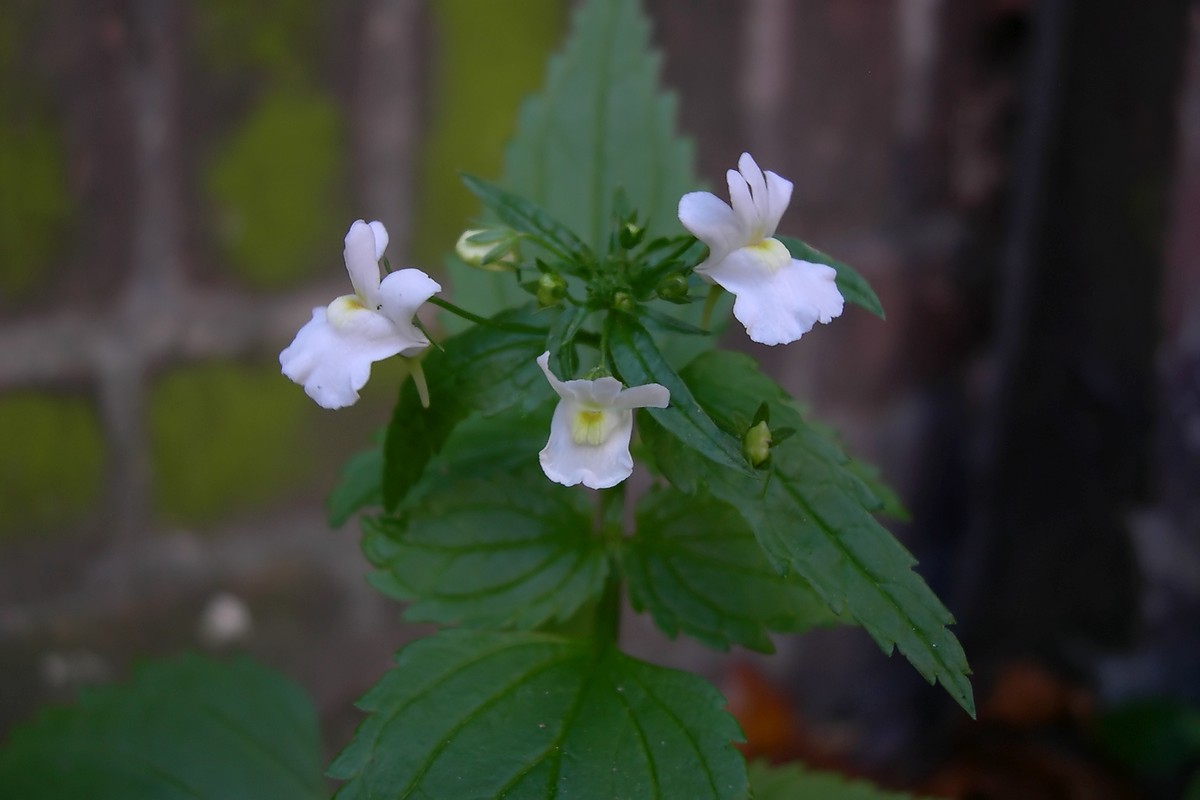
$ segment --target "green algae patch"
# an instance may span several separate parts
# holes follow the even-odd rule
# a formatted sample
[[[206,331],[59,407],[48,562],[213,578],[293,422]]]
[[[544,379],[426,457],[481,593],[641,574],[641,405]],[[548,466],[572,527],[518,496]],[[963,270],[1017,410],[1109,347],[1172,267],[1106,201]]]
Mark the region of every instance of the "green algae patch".
[[[321,50],[328,25],[326,6],[306,0],[271,0],[249,3],[244,0],[206,0],[199,5],[195,14],[195,41],[199,56],[207,68],[222,74],[241,75],[248,71],[262,71],[285,81],[305,81],[311,78],[317,63],[313,55]]]
[[[72,210],[67,184],[65,159],[57,125],[47,103],[42,84],[30,78],[25,38],[37,23],[36,4],[0,3],[0,188],[0,254],[0,302],[21,299],[40,283],[54,257],[60,254],[62,237]]]
[[[45,533],[57,527],[72,524],[94,508],[102,487],[105,449],[100,424],[92,405],[86,399],[42,393],[19,393],[0,398],[0,537],[29,533]]]
[[[418,263],[434,265],[451,249],[469,218],[479,214],[479,204],[455,177],[459,171],[494,177],[500,173],[503,149],[514,128],[519,100],[540,86],[546,57],[559,44],[564,26],[564,4],[556,0],[515,0],[503,3],[481,3],[464,0],[443,0],[430,5],[437,44],[434,67],[435,75],[431,93],[432,121],[423,147],[413,252]]]
[[[221,364],[210,364],[180,369],[163,377],[152,390],[149,418],[156,504],[159,510],[169,520],[191,523],[209,523],[235,512],[263,505],[304,484],[312,474],[314,460],[306,432],[312,423],[311,401],[294,385],[279,375],[276,368]]]
[[[344,161],[343,132],[338,110],[330,99],[314,91],[288,90],[267,95],[212,162],[205,178],[206,189],[216,213],[216,235],[235,274],[255,289],[272,289],[295,284],[323,269],[341,263],[340,252],[347,224],[343,188]]]
[[[70,205],[65,186],[65,170],[55,132],[47,122],[39,120],[23,125],[10,120],[0,123],[0,185],[12,190],[1,193],[4,198],[0,203],[0,297],[16,298],[26,295],[36,283],[58,251],[60,236],[70,212]]]

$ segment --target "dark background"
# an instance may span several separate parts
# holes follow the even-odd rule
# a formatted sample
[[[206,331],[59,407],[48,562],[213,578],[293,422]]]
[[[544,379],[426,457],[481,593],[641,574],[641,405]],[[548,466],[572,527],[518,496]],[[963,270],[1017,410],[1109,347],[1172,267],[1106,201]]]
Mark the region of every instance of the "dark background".
[[[1183,0],[655,0],[648,2],[667,85],[680,94],[680,128],[697,142],[700,173],[715,187],[743,149],[796,184],[782,229],[854,265],[873,282],[889,315],[883,323],[856,309],[787,348],[760,348],[731,331],[728,344],[750,350],[902,492],[914,521],[895,527],[953,613],[975,672],[982,719],[973,724],[899,659],[888,659],[857,629],[780,640],[780,658],[723,657],[684,642],[666,649],[645,619],[626,622],[632,650],[703,672],[724,687],[758,752],[826,764],[957,797],[1177,797],[1184,791],[1200,745],[1172,727],[1200,702],[1200,210],[1200,11]],[[496,176],[519,98],[540,84],[543,63],[566,29],[569,7],[553,0],[171,1],[0,0],[0,737],[43,702],[68,699],[80,685],[122,677],[136,655],[243,648],[301,681],[319,702],[329,751],[339,749],[357,720],[350,703],[384,671],[396,646],[417,633],[365,585],[353,528],[328,532],[320,507],[340,464],[386,418],[396,374],[383,365],[354,410],[324,413],[278,374],[276,356],[314,306],[344,292],[340,243],[349,220],[381,218],[392,232],[391,261],[434,271],[476,207],[455,179],[456,169]],[[1133,745],[1158,734],[1182,755],[1154,764]],[[221,609],[245,612],[247,624],[212,626]]]

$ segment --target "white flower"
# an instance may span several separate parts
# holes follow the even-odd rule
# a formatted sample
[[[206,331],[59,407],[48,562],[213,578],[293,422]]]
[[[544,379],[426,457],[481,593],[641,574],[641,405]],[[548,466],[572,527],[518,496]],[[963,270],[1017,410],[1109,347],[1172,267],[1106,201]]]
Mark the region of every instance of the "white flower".
[[[322,407],[333,409],[351,405],[359,399],[358,391],[368,380],[372,363],[398,354],[406,357],[416,355],[429,345],[428,339],[413,323],[413,317],[419,307],[442,287],[418,269],[402,269],[380,279],[379,261],[388,242],[388,234],[381,222],[353,222],[345,238],[344,259],[355,293],[337,298],[326,307],[314,307],[311,319],[302,327],[291,344],[279,354],[283,374],[304,387],[306,393]]]
[[[843,298],[835,283],[836,272],[829,266],[793,259],[785,246],[772,236],[790,200],[793,184],[772,172],[763,172],[748,153],[741,154],[738,171],[728,170],[727,177],[732,207],[709,192],[692,192],[681,197],[677,213],[684,227],[709,247],[709,256],[695,271],[736,295],[733,314],[744,325],[752,341],[772,345],[796,341],[817,322],[826,323],[843,312]]]
[[[543,471],[553,481],[568,486],[581,483],[592,489],[608,488],[619,484],[632,473],[633,461],[629,451],[633,420],[632,409],[644,407],[665,408],[669,402],[669,390],[658,383],[626,388],[614,377],[602,377],[596,380],[576,380],[560,381],[548,367],[549,355],[547,351],[536,360],[560,400],[553,415],[548,443],[539,455]]]

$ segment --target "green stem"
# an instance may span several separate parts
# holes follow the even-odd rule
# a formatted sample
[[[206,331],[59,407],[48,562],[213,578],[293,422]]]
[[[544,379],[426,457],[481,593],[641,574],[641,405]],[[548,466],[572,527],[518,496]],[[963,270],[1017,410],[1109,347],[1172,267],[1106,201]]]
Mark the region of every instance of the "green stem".
[[[615,560],[615,551],[624,537],[626,486],[622,483],[615,487],[599,491],[594,525],[596,534],[604,541],[611,560]],[[622,601],[622,583],[617,570],[612,569],[607,577],[602,595],[595,608],[594,637],[598,643],[612,645],[618,642]]]
[[[716,284],[711,284],[702,313],[701,323],[700,326],[702,330],[708,330],[712,313],[718,300],[724,292],[723,288]]]
[[[516,323],[509,323],[496,321],[479,316],[441,298],[431,297],[428,302],[471,322],[501,330],[516,333],[523,333],[543,335],[547,333],[547,329]]]
[[[678,248],[663,259],[663,261],[671,261],[677,258],[693,246],[697,241],[695,238],[691,238],[686,241]]]
[[[594,638],[598,645],[616,646],[619,641],[621,612],[622,606],[622,582],[617,573],[611,571],[605,582],[603,593],[597,605],[595,619]]]

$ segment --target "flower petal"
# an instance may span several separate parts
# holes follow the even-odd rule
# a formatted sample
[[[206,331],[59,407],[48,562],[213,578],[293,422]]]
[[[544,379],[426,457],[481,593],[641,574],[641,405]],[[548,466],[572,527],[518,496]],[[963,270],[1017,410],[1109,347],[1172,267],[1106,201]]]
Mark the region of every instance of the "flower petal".
[[[825,323],[842,313],[844,301],[835,283],[836,272],[828,266],[792,259],[776,260],[775,253],[780,250],[786,253],[781,246],[769,250],[759,247],[748,247],[735,251],[708,274],[715,282],[736,295],[733,314],[745,327],[752,340],[766,345],[784,344],[797,340],[818,322]]]
[[[335,409],[354,404],[359,396],[358,392],[369,379],[371,363],[398,354],[405,343],[396,336],[394,328],[386,318],[357,304],[357,296],[348,296],[334,301],[329,308],[315,307],[311,318],[299,331],[291,344],[279,354],[283,374],[304,387],[307,394],[324,408]]]
[[[380,271],[378,261],[376,236],[372,226],[362,220],[356,220],[351,226],[344,240],[344,259],[347,270],[356,293],[369,309],[377,309],[379,302]]]
[[[381,259],[389,242],[389,236],[382,222],[378,221],[370,221],[369,226],[374,236],[375,240],[375,249],[376,261]]]
[[[707,192],[693,192],[683,195],[678,206],[678,217],[685,228],[709,247],[710,253],[709,261],[720,260],[730,252],[746,244],[747,231],[743,228],[732,208],[714,194]]]
[[[547,350],[536,359],[547,380],[556,393],[560,398],[573,400],[577,398],[574,392],[569,390],[565,383],[557,378],[548,366],[548,362],[550,354]]]
[[[577,444],[572,436],[570,418],[577,408],[575,403],[565,400],[559,403],[552,418],[550,435],[546,447],[538,454],[543,471],[550,480],[570,487],[580,483],[592,489],[610,488],[625,480],[632,473],[633,461],[629,451],[629,444],[632,432],[632,412],[627,410],[608,412],[619,415],[616,425],[605,441],[598,445]]]
[[[429,339],[413,324],[413,318],[420,306],[434,294],[441,291],[441,286],[422,271],[414,268],[407,268],[391,273],[385,277],[379,287],[380,307],[383,315],[392,322],[398,335],[407,341],[401,355],[410,356],[429,346]]]
[[[755,213],[755,229],[762,228],[767,216],[768,205],[767,186],[761,169],[749,153],[743,152],[738,161],[738,170],[746,182],[751,194]],[[762,235],[770,235],[764,231]]]
[[[763,236],[759,214],[750,191],[749,185],[746,179],[738,170],[727,170],[727,181],[732,209],[738,220],[744,235],[740,245],[750,244]]]
[[[649,384],[631,387],[620,392],[612,404],[614,408],[622,409],[645,408],[643,407],[664,408],[669,405],[670,393],[667,388],[657,383]]]
[[[793,189],[793,183],[770,171],[765,171],[766,191],[766,201],[764,205],[764,235],[770,238],[774,235],[780,220],[789,205]]]

